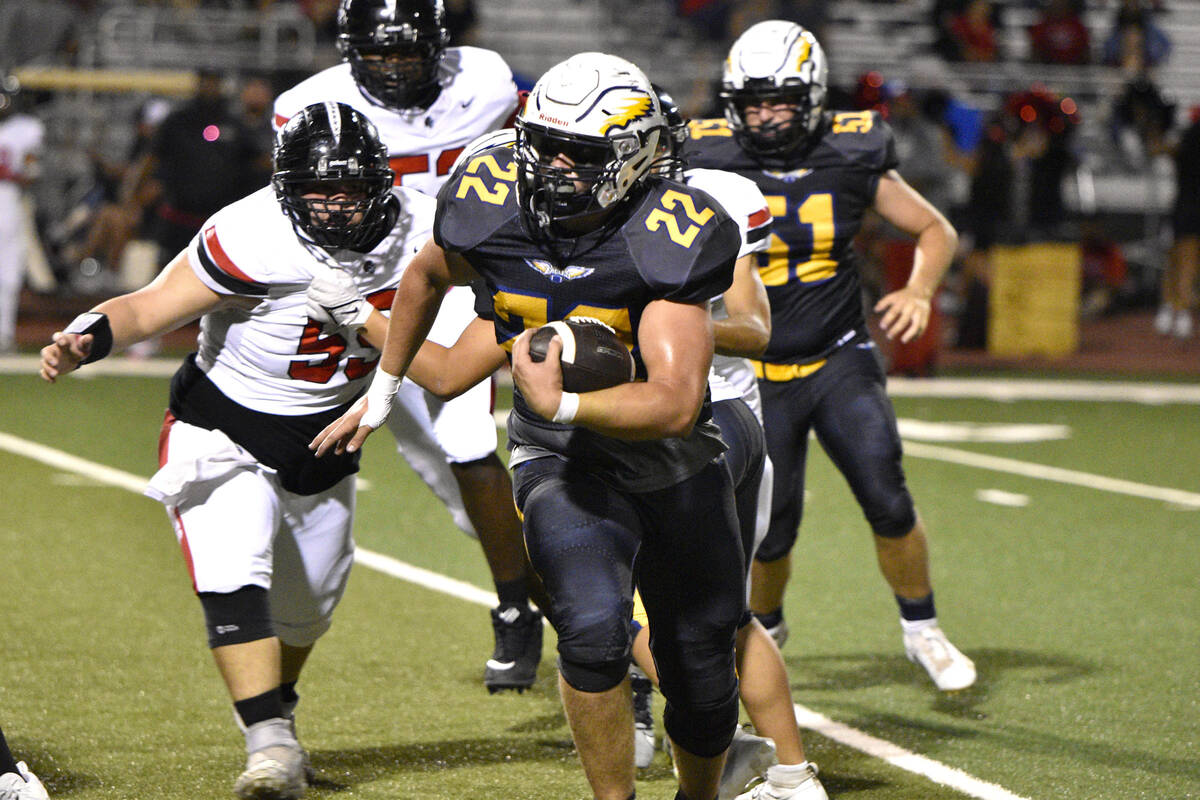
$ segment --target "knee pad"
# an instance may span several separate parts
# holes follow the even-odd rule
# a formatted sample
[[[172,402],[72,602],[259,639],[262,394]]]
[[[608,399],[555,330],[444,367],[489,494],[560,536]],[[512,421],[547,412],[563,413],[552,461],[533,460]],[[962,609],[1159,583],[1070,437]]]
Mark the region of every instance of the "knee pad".
[[[197,594],[204,611],[210,648],[244,643],[272,637],[276,634],[271,619],[267,589],[252,585],[243,587],[230,593],[202,592]]]
[[[905,488],[885,498],[879,498],[863,511],[874,534],[882,538],[903,538],[915,527],[917,519],[915,508],[910,494]]]
[[[787,526],[772,524],[755,552],[754,560],[767,563],[776,561],[788,555],[794,544],[798,533],[797,528]]]
[[[696,708],[680,708],[668,702],[665,706],[663,714],[664,726],[674,743],[693,755],[705,758],[715,757],[725,751],[730,745],[738,722],[738,696],[736,688],[730,696],[715,706]]]
[[[629,657],[620,660],[594,664],[585,664],[569,661],[560,654],[558,661],[558,668],[565,681],[573,688],[581,692],[598,693],[614,688],[626,677],[631,661]]]

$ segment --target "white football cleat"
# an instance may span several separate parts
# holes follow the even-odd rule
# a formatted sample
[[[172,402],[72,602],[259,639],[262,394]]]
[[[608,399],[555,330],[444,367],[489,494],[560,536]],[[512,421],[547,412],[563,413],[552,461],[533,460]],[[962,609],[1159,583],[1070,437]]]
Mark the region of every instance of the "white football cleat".
[[[248,756],[246,768],[234,783],[234,793],[244,800],[296,800],[304,796],[307,786],[305,771],[305,753],[296,740],[292,726],[287,719],[275,718],[251,725],[246,732],[246,737]]]
[[[49,796],[43,784],[28,768],[24,762],[17,762],[17,772],[11,772],[0,775],[0,800],[49,800]]]
[[[818,772],[816,765],[806,761],[802,765],[790,766],[773,766],[767,770],[766,779],[745,793],[737,796],[736,800],[828,800],[828,796],[817,776]]]
[[[1191,314],[1188,310],[1177,310],[1171,332],[1177,339],[1188,339],[1192,337],[1193,333],[1193,322]]]
[[[777,645],[778,649],[782,650],[789,636],[789,628],[785,619],[781,619],[779,623],[772,627],[766,628],[767,633],[770,635]]]
[[[770,767],[778,763],[774,741],[770,739],[752,734],[739,726],[735,730],[734,737],[728,750],[719,786],[718,800],[731,800],[744,790],[751,781],[764,775]]]
[[[927,672],[940,691],[957,691],[970,687],[976,681],[976,669],[973,661],[956,648],[937,625],[932,625],[913,632],[904,634],[904,647],[909,660],[922,666]]]
[[[635,728],[635,763],[638,768],[646,768],[652,763],[656,750],[656,742],[652,701],[653,697],[653,685],[647,676],[637,667],[631,666],[630,671]]]

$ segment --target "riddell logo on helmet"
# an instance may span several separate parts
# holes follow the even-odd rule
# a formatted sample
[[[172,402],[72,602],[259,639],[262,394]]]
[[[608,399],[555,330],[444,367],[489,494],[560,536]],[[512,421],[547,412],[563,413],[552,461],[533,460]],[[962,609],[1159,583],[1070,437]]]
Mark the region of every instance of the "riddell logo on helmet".
[[[553,125],[565,127],[569,126],[569,122],[548,115],[544,113],[539,112],[538,117],[539,121],[545,122]]]

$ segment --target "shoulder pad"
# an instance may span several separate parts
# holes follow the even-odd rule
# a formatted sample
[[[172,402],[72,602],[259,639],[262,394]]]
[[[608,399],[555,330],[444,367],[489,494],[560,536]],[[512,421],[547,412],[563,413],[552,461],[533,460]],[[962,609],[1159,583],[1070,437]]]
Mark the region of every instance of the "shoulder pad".
[[[459,252],[471,249],[519,213],[517,197],[517,166],[512,149],[502,147],[486,150],[467,160],[438,193],[437,214],[434,224],[434,239],[437,244],[448,251]]]
[[[823,143],[831,147],[845,158],[871,170],[881,172],[894,168],[898,165],[893,132],[878,111],[828,112]]]
[[[732,280],[732,269],[742,243],[738,225],[712,197],[702,190],[664,179],[652,181],[650,190],[622,229],[632,257],[642,278],[667,299],[685,303],[700,302],[726,291]]]

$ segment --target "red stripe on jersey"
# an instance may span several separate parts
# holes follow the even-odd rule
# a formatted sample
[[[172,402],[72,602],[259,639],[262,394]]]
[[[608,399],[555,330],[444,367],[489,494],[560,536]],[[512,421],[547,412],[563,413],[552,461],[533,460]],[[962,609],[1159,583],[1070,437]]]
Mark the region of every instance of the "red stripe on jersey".
[[[205,245],[218,267],[228,274],[244,282],[257,285],[257,281],[248,276],[237,267],[224,250],[218,239],[214,226],[210,226],[204,230],[204,239]]]
[[[168,458],[168,443],[170,431],[173,425],[178,420],[169,409],[165,412],[163,422],[160,432],[158,443],[158,462],[160,469],[166,465]]]
[[[288,121],[289,117],[276,113],[274,116],[274,126],[276,130],[282,128],[284,124]]]
[[[749,228],[753,229],[754,228],[760,227],[771,220],[771,216],[770,212],[767,208],[763,208],[749,216]]]
[[[196,584],[194,564],[182,518],[176,506],[171,509],[179,534],[179,542],[189,576],[191,580],[194,592],[198,592],[198,588]]]

